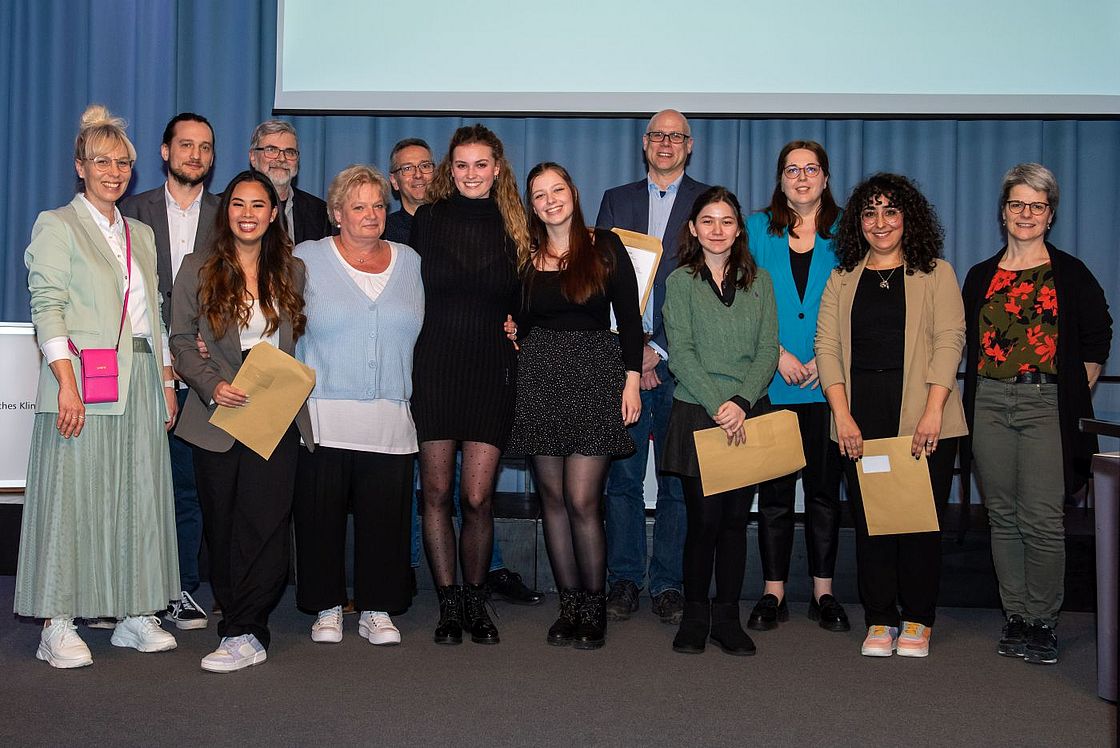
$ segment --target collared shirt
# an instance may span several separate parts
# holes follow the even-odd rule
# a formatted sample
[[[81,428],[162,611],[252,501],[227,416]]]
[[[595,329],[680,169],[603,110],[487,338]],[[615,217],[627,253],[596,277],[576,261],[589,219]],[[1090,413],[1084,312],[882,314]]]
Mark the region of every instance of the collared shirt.
[[[648,221],[648,234],[659,238],[662,242],[663,250],[667,252],[665,232],[684,173],[683,173],[663,190],[647,177],[647,185],[649,196]],[[652,332],[653,324],[653,311],[656,300],[652,291],[643,313],[643,329],[648,333]],[[668,353],[651,340],[650,345],[664,361],[668,359]]]
[[[200,189],[197,196],[185,210],[181,208],[169,191],[165,182],[165,198],[170,244],[169,248],[172,271],[172,280],[176,278],[183,259],[188,254],[193,253],[196,237],[201,205],[201,201],[204,190]]]

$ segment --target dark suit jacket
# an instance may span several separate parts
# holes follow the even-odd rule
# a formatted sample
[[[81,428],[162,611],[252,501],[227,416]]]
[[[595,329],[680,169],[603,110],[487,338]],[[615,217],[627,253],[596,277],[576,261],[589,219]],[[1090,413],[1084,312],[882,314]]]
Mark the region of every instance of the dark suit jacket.
[[[155,237],[157,264],[157,277],[164,324],[167,329],[171,329],[171,302],[173,279],[169,232],[164,184],[154,189],[128,197],[119,204],[119,209],[123,215],[137,219],[152,228]],[[193,251],[198,252],[207,248],[213,234],[220,198],[216,195],[203,191]]]
[[[226,452],[235,444],[233,437],[210,423],[209,419],[216,406],[211,404],[216,386],[222,381],[232,382],[242,364],[241,346],[237,326],[231,324],[222,338],[217,338],[205,316],[200,314],[198,297],[200,269],[206,257],[193,252],[184,259],[173,292],[173,324],[170,334],[170,347],[176,363],[176,370],[192,390],[178,419],[175,434],[190,443],[211,451]],[[295,344],[290,320],[282,314],[279,330],[279,349],[294,356]],[[296,416],[295,422],[308,448],[313,448],[314,442],[307,406],[305,402]],[[295,261],[295,286],[302,293],[305,283],[305,269],[301,260]],[[200,335],[209,350],[209,358],[203,358],[196,345],[196,335]]]
[[[293,215],[295,224],[294,241],[297,245],[305,241],[321,239],[332,235],[332,226],[329,220],[325,201],[311,194],[293,187]]]
[[[668,350],[662,316],[662,307],[665,296],[665,280],[676,267],[681,234],[694,201],[709,186],[692,179],[686,174],[679,186],[662,241],[664,252],[657,271],[654,284],[653,339],[663,349]],[[612,188],[604,194],[595,225],[602,228],[619,228],[648,234],[649,191],[647,178],[639,181]]]

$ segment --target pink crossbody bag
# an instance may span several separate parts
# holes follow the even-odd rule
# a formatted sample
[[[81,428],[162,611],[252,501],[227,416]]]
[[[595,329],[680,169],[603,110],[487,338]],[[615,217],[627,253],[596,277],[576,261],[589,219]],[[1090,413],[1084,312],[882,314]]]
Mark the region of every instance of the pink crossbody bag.
[[[116,346],[112,348],[89,348],[79,351],[72,340],[68,339],[68,346],[71,352],[79,358],[81,365],[81,376],[82,398],[85,403],[97,403],[116,402],[119,398],[119,380],[118,353],[128,301],[131,282],[131,245],[130,232],[126,220],[125,224],[127,281]]]

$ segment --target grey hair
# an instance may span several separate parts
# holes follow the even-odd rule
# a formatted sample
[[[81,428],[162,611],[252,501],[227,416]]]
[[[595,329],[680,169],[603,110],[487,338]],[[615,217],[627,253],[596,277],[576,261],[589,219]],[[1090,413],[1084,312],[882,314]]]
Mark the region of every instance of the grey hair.
[[[259,123],[253,131],[249,147],[250,149],[258,147],[260,142],[264,137],[280,133],[289,133],[296,139],[297,147],[299,142],[298,135],[293,125],[287,121],[276,119],[272,119]]]
[[[1049,169],[1041,164],[1032,162],[1018,164],[1012,168],[1004,175],[998,208],[1001,225],[1003,220],[1003,209],[1011,191],[1015,186],[1024,185],[1037,191],[1045,193],[1051,210],[1051,226],[1056,219],[1060,196],[1058,184],[1055,176]]]
[[[382,200],[387,203],[392,193],[388,179],[374,166],[363,164],[354,164],[345,168],[334,177],[328,189],[327,198],[327,210],[329,219],[333,226],[338,224],[334,215],[336,211],[342,212],[344,202],[354,189],[368,183],[380,190]]]

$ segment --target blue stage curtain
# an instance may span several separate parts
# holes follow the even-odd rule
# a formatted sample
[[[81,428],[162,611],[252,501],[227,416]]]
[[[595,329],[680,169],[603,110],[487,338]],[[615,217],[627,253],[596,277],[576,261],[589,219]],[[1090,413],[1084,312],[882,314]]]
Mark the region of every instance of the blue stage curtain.
[[[0,315],[7,320],[29,319],[23,251],[37,212],[68,202],[75,186],[71,149],[79,115],[87,103],[99,100],[127,119],[140,157],[131,190],[147,190],[163,181],[159,145],[164,124],[175,112],[191,109],[207,116],[215,126],[217,159],[210,189],[217,191],[246,164],[248,139],[254,124],[272,115],[275,62],[276,6],[274,0],[8,0],[0,4],[0,39],[5,50],[0,82],[0,172],[5,187],[0,192],[0,268]],[[861,177],[880,170],[897,171],[916,179],[937,208],[946,230],[946,254],[962,278],[969,266],[994,252],[1001,244],[996,218],[999,183],[1005,170],[1019,161],[1040,161],[1055,171],[1063,194],[1052,241],[1082,258],[1102,281],[1115,314],[1120,307],[1120,121],[771,119],[692,119],[695,144],[689,172],[699,180],[729,185],[752,210],[767,204],[773,185],[776,153],[792,138],[819,139],[831,154],[833,192],[841,202]],[[502,137],[517,175],[542,159],[567,164],[578,183],[586,217],[593,221],[604,189],[643,176],[640,138],[646,122],[639,118],[592,118],[508,117],[482,120]],[[428,139],[439,158],[453,129],[474,117],[336,116],[291,116],[300,134],[302,158],[299,186],[322,196],[332,175],[350,163],[371,162],[384,168],[393,142],[412,135]],[[384,51],[373,38],[368,53],[355,50],[355,64],[373,64]],[[1108,396],[1107,410],[1120,411],[1120,397]],[[1108,371],[1120,372],[1120,344]]]

